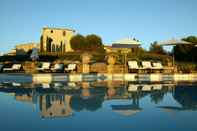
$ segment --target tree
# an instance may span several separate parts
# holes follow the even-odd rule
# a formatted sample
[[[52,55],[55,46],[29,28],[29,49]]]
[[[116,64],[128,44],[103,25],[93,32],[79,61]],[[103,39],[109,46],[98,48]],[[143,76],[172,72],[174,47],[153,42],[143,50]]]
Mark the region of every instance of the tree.
[[[158,45],[157,41],[156,41],[152,43],[149,50],[151,53],[163,54],[167,54],[165,50],[164,50],[162,46]]]
[[[43,52],[44,50],[43,39],[43,35],[41,35],[40,40],[40,52]]]
[[[96,51],[102,51],[104,49],[103,46],[102,39],[98,36],[94,34],[90,34],[92,35],[87,35],[86,38],[87,46],[87,50],[93,51],[91,50]]]
[[[70,41],[71,45],[71,48],[75,50],[76,51],[97,51],[99,52],[104,51],[104,47],[102,43],[102,39],[98,36],[93,34],[89,35],[88,35],[85,37],[79,34],[78,34],[74,36],[73,36]]]
[[[193,36],[188,36],[188,37],[181,39],[183,40],[192,43],[190,44],[180,45],[176,45],[173,49],[175,57],[176,60],[179,61],[195,62],[197,62],[197,47],[194,45],[197,44],[197,37]]]
[[[193,44],[197,44],[197,37],[193,36],[189,36],[187,37],[182,39],[182,40],[193,43]]]
[[[77,51],[83,50],[86,46],[86,40],[84,36],[79,34],[78,34],[74,36],[73,36],[70,41],[71,47],[73,49]]]

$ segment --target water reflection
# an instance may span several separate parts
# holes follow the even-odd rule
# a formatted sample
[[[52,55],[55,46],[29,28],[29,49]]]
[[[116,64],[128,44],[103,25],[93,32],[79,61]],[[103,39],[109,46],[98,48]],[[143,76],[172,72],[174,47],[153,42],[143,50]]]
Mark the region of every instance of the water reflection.
[[[159,106],[159,108],[168,109],[166,110],[175,111],[194,110],[197,110],[197,94],[196,96],[197,91],[197,87],[193,85],[180,85],[178,86],[174,89],[172,94],[174,99],[181,105],[179,106]]]
[[[40,112],[40,116],[43,118],[67,117],[71,116],[72,118],[74,112],[88,111],[92,112],[96,111],[101,108],[105,101],[114,100],[121,100],[110,104],[111,110],[125,116],[130,116],[139,112],[143,111],[143,107],[140,106],[140,101],[146,96],[150,97],[150,102],[158,105],[158,104],[162,102],[166,94],[170,93],[176,102],[177,101],[181,106],[165,105],[161,105],[156,107],[171,110],[197,110],[197,94],[196,96],[197,89],[195,86],[191,85],[160,84],[135,84],[127,82],[127,83],[119,81],[101,81],[99,82],[75,82],[65,83],[61,82],[57,83],[22,83],[8,82],[0,83],[0,92],[8,93],[12,93],[16,101],[38,105]]]

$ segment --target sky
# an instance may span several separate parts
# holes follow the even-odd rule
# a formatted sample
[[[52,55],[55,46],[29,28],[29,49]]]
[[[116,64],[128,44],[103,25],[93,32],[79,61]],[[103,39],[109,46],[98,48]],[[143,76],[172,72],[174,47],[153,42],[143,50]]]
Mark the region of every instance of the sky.
[[[55,27],[70,28],[75,30],[82,35],[92,34],[96,34],[103,38],[103,43],[110,44],[114,41],[124,38],[134,37],[142,42],[142,47],[148,49],[152,41],[161,41],[175,38],[179,39],[191,35],[197,35],[197,7],[196,9],[197,0],[0,0],[0,52],[6,52],[15,47],[16,44],[32,42],[39,42],[42,28],[47,26],[50,27]]]

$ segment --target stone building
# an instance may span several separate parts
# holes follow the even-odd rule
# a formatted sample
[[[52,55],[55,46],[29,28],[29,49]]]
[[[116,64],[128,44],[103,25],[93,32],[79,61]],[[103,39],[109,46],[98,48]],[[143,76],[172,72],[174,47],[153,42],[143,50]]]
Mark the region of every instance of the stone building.
[[[136,52],[136,51],[140,46],[141,44],[138,40],[134,39],[126,38],[124,39],[123,39],[113,42],[112,47],[112,51],[115,52],[120,52],[124,51],[123,52],[127,51],[128,52],[130,51],[132,53]]]
[[[61,53],[73,51],[70,44],[70,40],[74,34],[75,32],[76,31],[71,29],[55,28],[50,28],[47,27],[43,28],[41,37],[40,42],[40,52],[48,52]]]
[[[37,48],[39,51],[39,44],[37,43],[32,42],[30,43],[20,44],[16,45],[15,50],[16,48],[16,55],[22,55],[28,53],[28,51],[32,50],[33,48]]]

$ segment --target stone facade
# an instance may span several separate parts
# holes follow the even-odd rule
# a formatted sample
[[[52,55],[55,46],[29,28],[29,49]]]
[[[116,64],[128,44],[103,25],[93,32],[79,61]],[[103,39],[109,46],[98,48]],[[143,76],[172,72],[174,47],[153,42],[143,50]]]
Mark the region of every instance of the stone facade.
[[[40,42],[40,51],[43,52],[50,52],[61,53],[73,51],[70,44],[70,40],[73,36],[75,32],[75,31],[70,29],[56,28],[50,28],[46,27],[44,28],[43,28],[41,37]]]
[[[37,48],[39,51],[39,44],[35,43],[31,42],[33,43],[28,43],[16,45],[16,55],[20,55],[25,54],[30,50],[34,49],[32,48]]]

